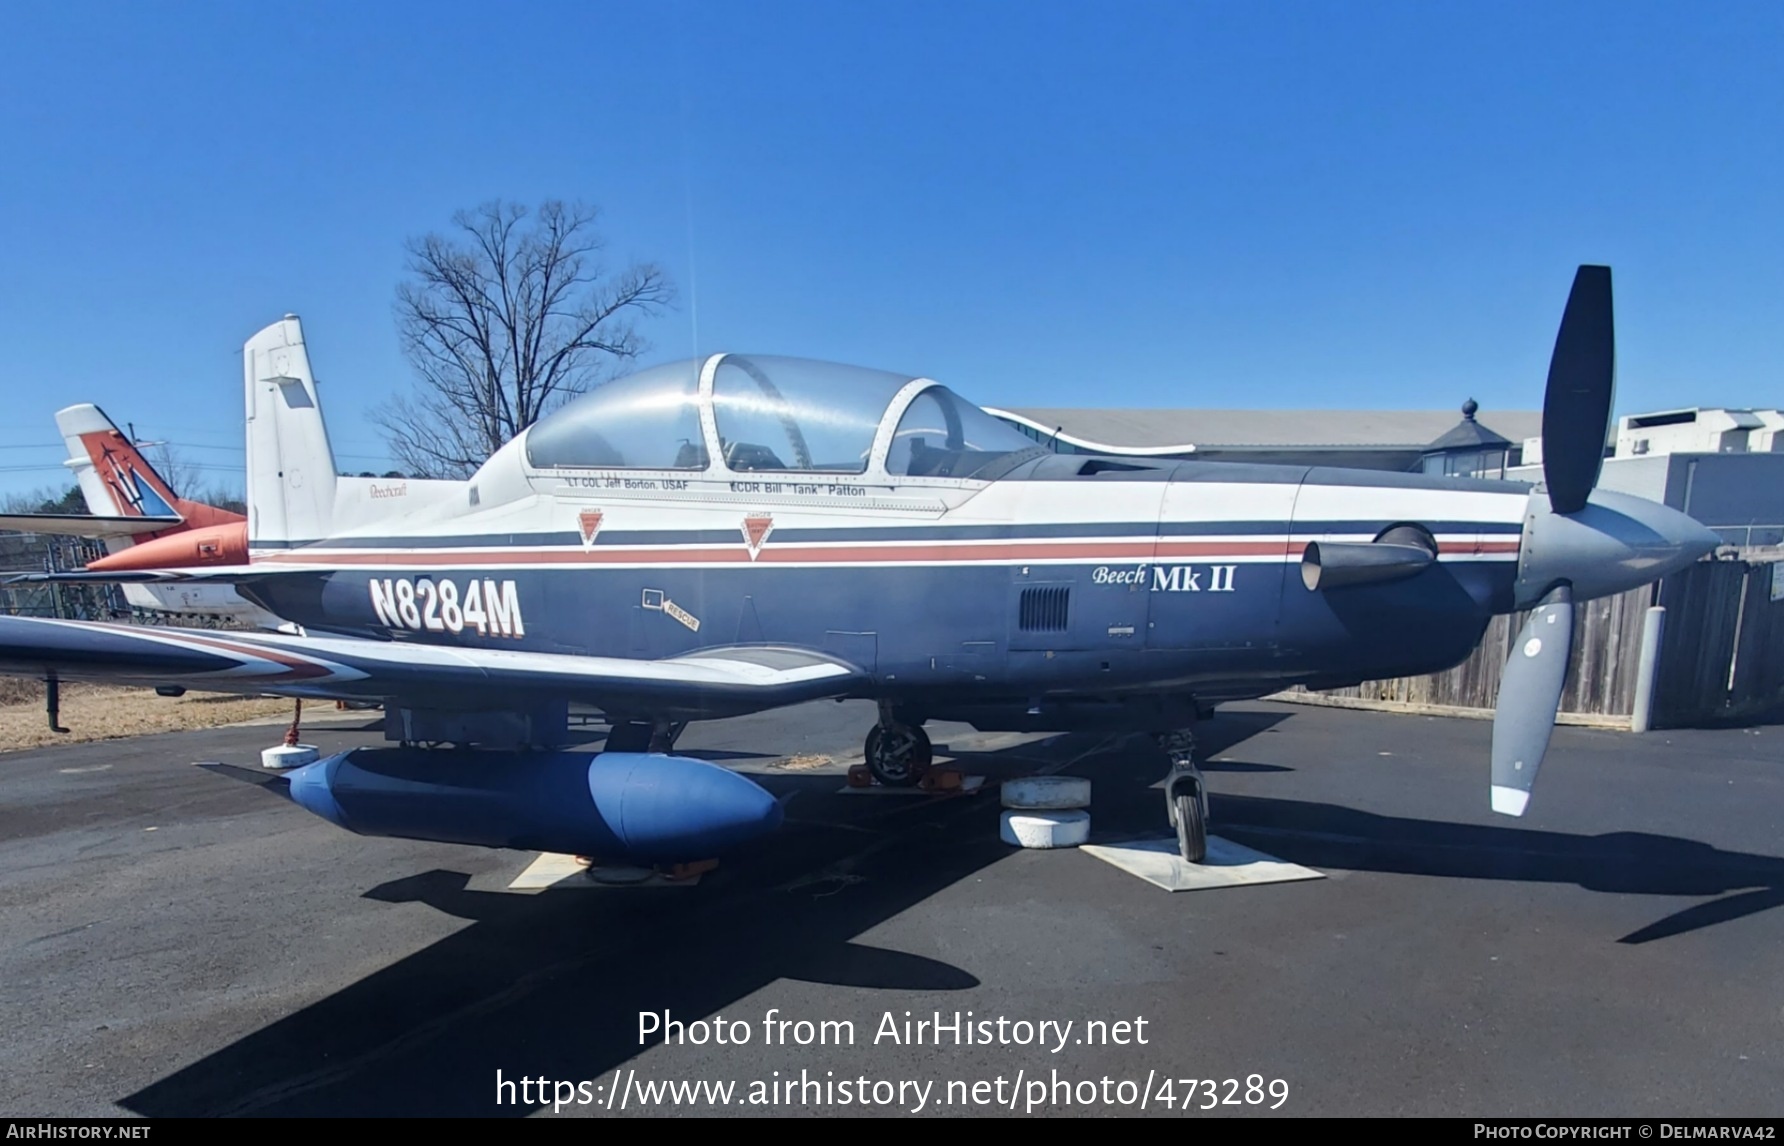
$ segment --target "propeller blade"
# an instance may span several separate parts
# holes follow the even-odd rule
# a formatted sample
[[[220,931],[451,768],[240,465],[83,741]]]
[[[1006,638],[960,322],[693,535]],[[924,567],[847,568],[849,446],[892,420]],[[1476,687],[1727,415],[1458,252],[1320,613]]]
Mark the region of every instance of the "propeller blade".
[[[1503,672],[1494,719],[1491,770],[1491,805],[1494,812],[1521,817],[1552,734],[1570,657],[1573,628],[1572,589],[1562,584],[1545,595],[1522,629]]]
[[[1615,345],[1610,267],[1585,265],[1579,267],[1569,296],[1551,360],[1544,403],[1542,429],[1543,470],[1551,505],[1556,513],[1571,514],[1583,508],[1599,477],[1611,418],[1615,376]]]

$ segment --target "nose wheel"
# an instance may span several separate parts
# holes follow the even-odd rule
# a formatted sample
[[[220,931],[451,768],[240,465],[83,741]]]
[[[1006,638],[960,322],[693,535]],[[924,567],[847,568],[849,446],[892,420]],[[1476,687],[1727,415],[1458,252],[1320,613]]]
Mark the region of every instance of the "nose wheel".
[[[918,784],[929,769],[932,759],[931,741],[920,726],[878,723],[869,731],[865,744],[865,762],[873,777],[881,784],[888,787],[909,787]]]
[[[1181,857],[1187,863],[1201,863],[1206,859],[1207,849],[1206,818],[1201,794],[1188,791],[1178,791],[1173,795],[1170,805],[1170,815],[1177,837]]]
[[[1191,731],[1180,730],[1159,736],[1160,745],[1171,758],[1172,769],[1166,780],[1165,789],[1168,817],[1175,831],[1181,858],[1188,863],[1203,863],[1207,854],[1207,798],[1205,782],[1194,760],[1194,737]]]

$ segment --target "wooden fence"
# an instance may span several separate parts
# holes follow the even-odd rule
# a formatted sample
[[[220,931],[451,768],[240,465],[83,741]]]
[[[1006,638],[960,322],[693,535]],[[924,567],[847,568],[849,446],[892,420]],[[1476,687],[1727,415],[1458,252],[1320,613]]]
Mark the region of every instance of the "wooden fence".
[[[1652,603],[1667,608],[1652,704],[1652,726],[1679,727],[1760,715],[1784,703],[1784,561],[1717,560],[1701,562],[1659,583],[1613,597],[1587,601],[1576,607],[1573,649],[1560,712],[1605,723],[1626,723],[1633,709],[1644,614]],[[1476,651],[1464,663],[1436,675],[1373,681],[1316,695],[1344,702],[1491,711],[1495,705],[1503,666],[1528,614],[1495,617]]]

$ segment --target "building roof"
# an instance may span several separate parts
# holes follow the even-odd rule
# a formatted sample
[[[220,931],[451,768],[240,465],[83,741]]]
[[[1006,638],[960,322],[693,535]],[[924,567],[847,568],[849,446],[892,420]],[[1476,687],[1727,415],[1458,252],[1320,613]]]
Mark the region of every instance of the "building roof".
[[[1363,449],[1389,448],[1423,450],[1463,427],[1483,441],[1518,442],[1540,435],[1541,411],[1485,411],[1468,423],[1456,409],[1428,411],[1132,409],[988,408],[989,412],[1019,422],[1050,436],[1059,427],[1059,440],[1088,450],[1143,451],[1165,454],[1190,453],[1202,450]]]
[[[1427,448],[1431,451],[1454,451],[1502,448],[1512,444],[1508,439],[1478,422],[1477,417],[1478,405],[1470,398],[1462,407],[1463,419],[1442,436],[1432,442]]]

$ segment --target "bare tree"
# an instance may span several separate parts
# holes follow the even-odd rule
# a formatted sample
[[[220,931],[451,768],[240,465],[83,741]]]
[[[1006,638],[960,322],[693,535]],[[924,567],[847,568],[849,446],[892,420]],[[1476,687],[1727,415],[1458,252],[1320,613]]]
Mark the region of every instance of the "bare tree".
[[[41,513],[76,514],[86,513],[85,503],[77,486],[70,486],[60,492],[54,487],[44,487],[31,491],[19,491],[0,496],[0,513],[11,514]]]
[[[199,471],[197,464],[190,461],[169,442],[139,443],[146,460],[150,463],[176,497],[193,497],[197,492]]]
[[[195,490],[191,494],[182,493],[176,487],[175,492],[216,508],[239,514],[246,514],[245,494],[240,483],[221,480],[211,483],[202,490]]]
[[[409,279],[398,287],[395,313],[404,349],[418,376],[413,392],[390,401],[373,413],[399,466],[416,477],[466,477],[504,444],[548,411],[606,378],[646,348],[633,323],[668,306],[674,292],[661,268],[636,263],[611,276],[597,259],[604,245],[595,228],[598,212],[592,207],[549,200],[536,210],[497,201],[455,215],[450,236],[432,234],[407,242]]]

